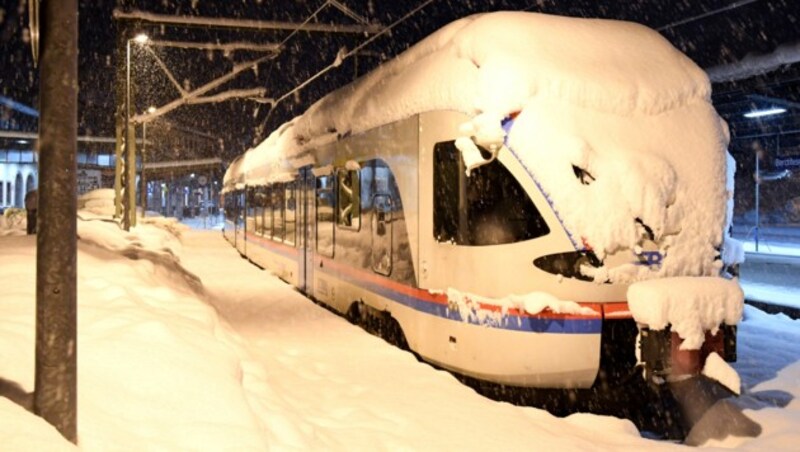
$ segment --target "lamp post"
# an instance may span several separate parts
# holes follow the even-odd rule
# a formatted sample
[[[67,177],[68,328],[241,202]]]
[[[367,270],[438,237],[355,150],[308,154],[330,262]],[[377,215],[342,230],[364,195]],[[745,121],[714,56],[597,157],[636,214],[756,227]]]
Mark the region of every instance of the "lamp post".
[[[124,211],[123,218],[123,228],[127,230],[136,225],[136,192],[135,188],[136,166],[135,137],[135,128],[131,127],[131,64],[131,41],[141,44],[145,44],[149,39],[146,34],[141,33],[126,41],[126,91],[125,114],[125,169],[124,173],[125,185],[124,183],[125,192],[123,196]]]
[[[143,130],[142,135],[141,169],[141,177],[140,175],[141,183],[141,200],[140,202],[142,207],[143,215],[144,217],[146,215],[148,199],[147,201],[148,191],[145,167],[146,161],[146,151],[147,137],[146,132],[147,126],[147,122],[142,122],[142,126]],[[148,113],[152,113],[156,111],[156,107],[150,106],[147,110]]]

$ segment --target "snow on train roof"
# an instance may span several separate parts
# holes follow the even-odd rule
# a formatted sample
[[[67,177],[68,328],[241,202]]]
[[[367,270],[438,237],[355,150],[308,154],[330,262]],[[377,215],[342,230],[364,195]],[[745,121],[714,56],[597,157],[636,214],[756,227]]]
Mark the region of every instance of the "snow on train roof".
[[[728,140],[726,129],[710,102],[710,82],[703,71],[656,32],[638,24],[609,20],[572,18],[520,12],[499,12],[471,16],[451,23],[366,76],[322,98],[301,115],[281,127],[255,149],[248,151],[240,170],[250,184],[285,178],[295,169],[314,162],[314,149],[343,135],[355,134],[430,110],[453,110],[465,113],[473,119],[462,127],[458,142],[473,141],[491,150],[506,144],[547,197],[577,249],[592,249],[600,259],[636,249],[640,261],[621,261],[591,271],[596,281],[632,282],[657,276],[712,275],[719,270],[718,256],[725,216],[725,151]],[[510,130],[501,129],[501,120],[518,113]],[[641,261],[655,256],[656,265],[641,265]],[[577,180],[578,168],[586,174]]]
[[[656,32],[638,24],[609,20],[573,18],[521,12],[496,12],[465,17],[444,27],[364,77],[322,98],[300,116],[282,126],[251,152],[242,168],[228,170],[257,174],[248,184],[262,183],[268,176],[260,169],[253,169],[253,165],[276,166],[278,160],[295,157],[294,168],[312,161],[302,153],[318,144],[348,133],[357,133],[423,112],[441,109],[459,111],[472,115],[490,113],[501,118],[520,109],[533,97],[554,97],[578,105],[618,114],[655,114],[678,106],[693,98],[709,98],[710,86],[704,73]]]

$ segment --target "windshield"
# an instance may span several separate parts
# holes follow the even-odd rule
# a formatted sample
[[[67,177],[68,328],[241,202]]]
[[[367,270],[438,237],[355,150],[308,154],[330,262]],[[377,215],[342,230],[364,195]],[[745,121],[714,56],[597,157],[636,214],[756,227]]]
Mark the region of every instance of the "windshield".
[[[549,228],[536,207],[519,183],[502,163],[496,159],[471,171],[468,177],[463,160],[453,141],[437,143],[434,149],[434,233],[439,242],[452,242],[459,245],[478,246],[507,244],[536,238],[549,234]],[[481,148],[482,153],[489,153]]]

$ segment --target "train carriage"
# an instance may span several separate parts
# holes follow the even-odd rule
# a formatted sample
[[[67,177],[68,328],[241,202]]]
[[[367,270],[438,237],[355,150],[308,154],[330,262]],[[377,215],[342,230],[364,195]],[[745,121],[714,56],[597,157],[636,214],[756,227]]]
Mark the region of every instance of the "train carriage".
[[[725,168],[726,128],[710,104],[710,85],[704,73],[651,29],[623,22],[552,17],[538,14],[501,12],[468,17],[449,25],[366,76],[328,95],[233,163],[224,177],[225,236],[245,256],[339,313],[391,331],[390,339],[438,366],[481,380],[524,387],[587,388],[599,381],[602,351],[617,356],[616,364],[632,369],[636,364],[636,326],[627,303],[628,285],[644,280],[682,276],[705,277],[717,275],[725,212]],[[730,343],[733,330],[722,328]]]

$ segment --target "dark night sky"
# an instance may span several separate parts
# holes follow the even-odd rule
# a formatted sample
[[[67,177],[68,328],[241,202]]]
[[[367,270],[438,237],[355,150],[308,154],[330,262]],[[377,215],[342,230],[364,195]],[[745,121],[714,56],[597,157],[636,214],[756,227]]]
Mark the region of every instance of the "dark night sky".
[[[769,53],[782,43],[800,42],[800,3],[796,0],[758,0],[721,13],[682,24],[675,23],[743,1],[725,0],[634,0],[630,1],[564,0],[510,0],[456,1],[437,0],[366,48],[369,54],[348,61],[275,108],[267,121],[268,106],[243,99],[218,104],[184,107],[169,115],[169,119],[183,125],[207,131],[226,139],[230,153],[237,154],[283,122],[300,113],[320,97],[403,50],[450,21],[473,13],[500,10],[527,10],[573,16],[611,18],[636,21],[657,29],[703,68],[733,62],[750,53]],[[162,14],[303,22],[324,1],[276,0],[246,1],[96,0],[80,2],[80,84],[79,109],[81,134],[112,136],[113,128],[115,42],[117,28],[111,12],[116,8]],[[266,87],[269,96],[278,97],[332,62],[341,46],[351,49],[368,38],[364,35],[305,33],[294,35],[277,58],[260,66],[257,74],[249,70],[225,88]],[[27,22],[25,1],[1,0],[0,5],[0,94],[35,107],[38,78],[32,65],[31,50],[24,39]],[[228,71],[234,63],[252,59],[258,55],[239,52],[226,56],[219,52],[157,48],[158,53],[180,81],[197,87]],[[287,38],[289,31],[244,31],[151,25],[143,24],[136,28],[162,40],[275,43]],[[149,105],[162,105],[178,96],[151,56],[134,48],[132,69],[134,82],[138,88],[137,111]],[[387,26],[424,1],[406,2],[367,0],[344,0],[345,5],[374,22]],[[717,85],[714,90],[722,96],[741,91],[780,85],[787,96],[798,96],[796,82],[786,85],[785,80],[798,79],[797,69],[790,69],[746,83]],[[322,23],[353,24],[353,20],[329,5],[318,17]]]

